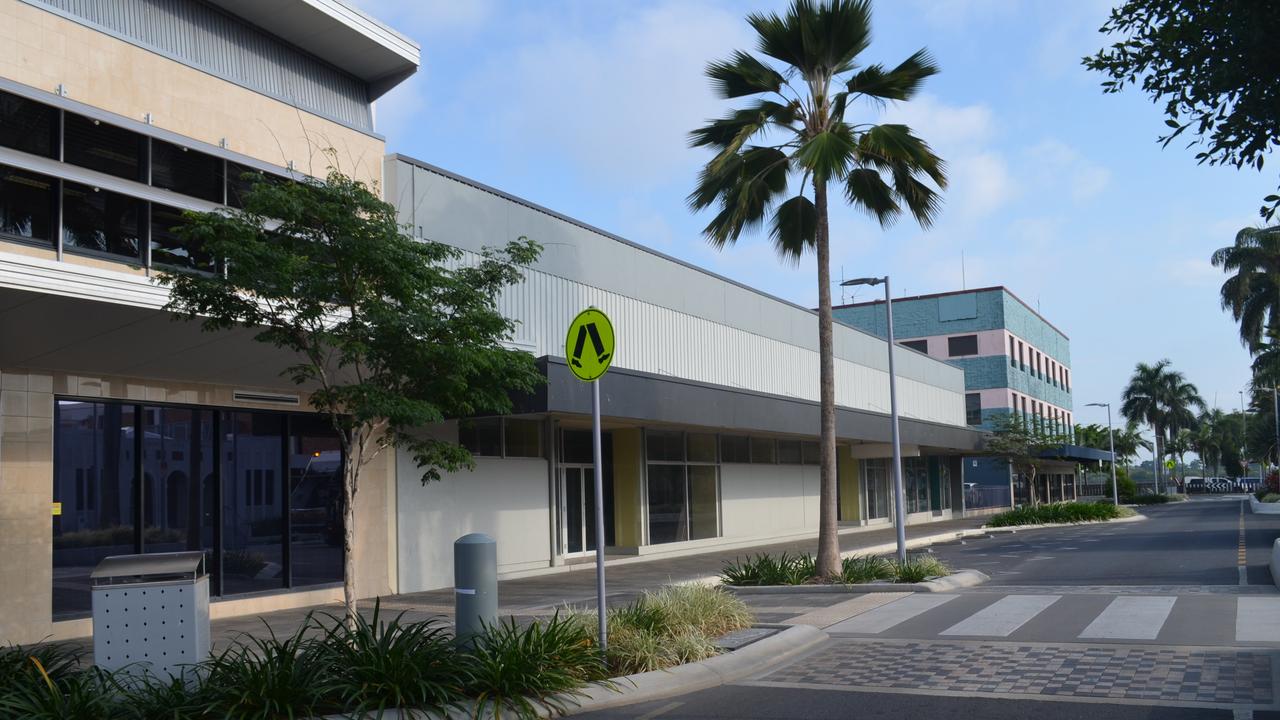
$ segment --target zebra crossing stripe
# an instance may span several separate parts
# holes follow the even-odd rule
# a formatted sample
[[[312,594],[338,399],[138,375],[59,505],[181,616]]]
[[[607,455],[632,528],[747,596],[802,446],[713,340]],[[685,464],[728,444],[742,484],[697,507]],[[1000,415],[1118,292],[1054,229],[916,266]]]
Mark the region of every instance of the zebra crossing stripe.
[[[942,632],[941,635],[986,636],[1006,637],[1058,600],[1061,595],[1008,595]]]
[[[1235,638],[1239,642],[1255,641],[1266,642],[1280,642],[1280,597],[1239,597],[1237,605]]]
[[[1144,639],[1151,640],[1157,638],[1177,598],[1166,596],[1122,596],[1114,599],[1107,607],[1078,637],[1083,638],[1120,639]]]
[[[918,593],[870,610],[826,628],[828,633],[856,633],[873,634],[882,632],[954,599],[958,595]]]

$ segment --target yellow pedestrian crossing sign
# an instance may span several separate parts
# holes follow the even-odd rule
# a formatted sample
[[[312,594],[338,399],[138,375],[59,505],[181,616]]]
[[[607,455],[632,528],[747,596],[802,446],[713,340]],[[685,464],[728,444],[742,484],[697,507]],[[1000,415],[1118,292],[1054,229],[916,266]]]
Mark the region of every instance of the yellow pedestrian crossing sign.
[[[615,347],[615,338],[611,322],[603,312],[595,308],[588,308],[577,315],[569,326],[565,343],[565,355],[572,373],[581,380],[589,382],[598,379],[606,372],[613,358]]]

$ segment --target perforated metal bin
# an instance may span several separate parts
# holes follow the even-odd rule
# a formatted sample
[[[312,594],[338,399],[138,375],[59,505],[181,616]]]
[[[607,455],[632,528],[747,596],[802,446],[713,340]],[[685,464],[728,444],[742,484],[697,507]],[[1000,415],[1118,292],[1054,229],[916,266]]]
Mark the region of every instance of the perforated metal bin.
[[[192,665],[206,658],[210,649],[209,590],[204,552],[194,551],[135,555],[111,556],[103,559],[91,574],[95,664],[107,670],[126,668],[139,672],[148,671],[162,678],[167,675],[180,676],[184,665]]]

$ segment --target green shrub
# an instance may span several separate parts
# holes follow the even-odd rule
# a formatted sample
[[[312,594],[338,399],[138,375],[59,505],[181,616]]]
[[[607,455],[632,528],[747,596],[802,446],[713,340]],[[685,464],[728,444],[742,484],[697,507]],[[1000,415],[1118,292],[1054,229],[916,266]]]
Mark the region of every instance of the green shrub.
[[[47,674],[37,659],[31,657],[29,661],[38,671],[30,676],[16,676],[18,681],[0,690],[0,717],[28,720],[108,720],[123,716],[110,675],[95,667],[65,674],[56,683],[51,675]]]
[[[1138,495],[1138,491],[1137,484],[1131,477],[1127,468],[1119,467],[1116,471],[1118,496],[1122,502],[1128,502]]]
[[[476,701],[475,716],[485,716],[488,712],[499,718],[510,713],[522,718],[538,717],[540,712],[548,710],[561,715],[569,708],[565,698],[580,694],[584,684],[607,682],[608,668],[597,647],[590,628],[581,619],[557,614],[547,621],[536,621],[522,628],[512,619],[501,621],[475,637],[473,647],[460,657],[469,676],[468,694]]]
[[[726,562],[721,574],[721,580],[725,585],[744,586],[795,585],[811,582],[816,577],[816,559],[810,553],[794,555],[785,552],[776,556],[763,553],[751,556],[741,561],[737,560]]]
[[[372,618],[358,616],[353,627],[349,627],[344,619],[329,615],[324,637],[317,648],[328,679],[323,688],[326,704],[351,711],[375,713],[394,708],[409,708],[442,713],[459,706],[470,679],[456,653],[454,640],[446,626],[437,621],[402,623],[403,613],[385,622],[381,620],[380,600],[375,602]]]
[[[263,638],[244,635],[200,665],[207,677],[201,686],[201,701],[206,712],[214,716],[250,720],[271,720],[275,718],[303,718],[321,714],[330,709],[323,701],[322,694],[329,678],[328,666],[318,640],[311,637],[316,627],[314,618],[308,614],[306,621],[290,636],[280,639],[268,627],[269,635]]]
[[[610,639],[607,657],[612,672],[621,675],[656,670],[705,659],[720,653],[713,640],[727,633],[750,625],[754,619],[748,607],[737,597],[719,588],[697,584],[664,587],[656,592],[646,592],[630,605],[610,610],[608,622]],[[591,619],[590,626],[594,627],[594,615],[582,617]]]
[[[1129,504],[1144,505],[1165,504],[1173,500],[1172,496],[1165,494],[1149,494],[1136,496],[1129,500]]]
[[[878,556],[852,556],[842,559],[841,582],[845,584],[858,584],[882,580],[890,580],[895,578],[895,569],[893,564],[885,558]]]
[[[890,564],[896,583],[916,583],[923,582],[932,578],[948,575],[950,571],[946,565],[930,554],[909,555],[903,563],[895,561]]]
[[[81,655],[79,651],[67,645],[58,643],[49,643],[26,648],[15,646],[0,648],[0,693],[19,684],[29,684],[46,676],[58,684],[79,670]]]
[[[990,527],[1002,527],[1039,524],[1057,524],[1107,520],[1133,515],[1133,511],[1104,502],[1093,503],[1073,502],[1060,502],[1019,508],[992,516],[986,525]]]
[[[1268,492],[1261,499],[1262,502],[1267,503],[1273,503],[1280,502],[1280,494]]]

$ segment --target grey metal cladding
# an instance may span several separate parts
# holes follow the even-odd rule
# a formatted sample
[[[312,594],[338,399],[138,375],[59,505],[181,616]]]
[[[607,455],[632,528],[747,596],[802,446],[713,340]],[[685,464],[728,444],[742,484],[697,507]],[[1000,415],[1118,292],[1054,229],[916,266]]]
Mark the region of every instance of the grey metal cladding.
[[[194,68],[363,132],[374,132],[368,88],[363,81],[231,15],[197,0],[22,0],[27,3],[54,12]]]
[[[627,369],[613,368],[600,380],[602,416],[637,421],[714,428],[726,433],[750,433],[757,432],[819,436],[819,414],[816,402],[667,377]],[[514,399],[515,413],[563,413],[585,415],[591,413],[591,387],[572,376],[564,359],[544,356],[537,361],[547,381],[530,395]],[[955,451],[977,451],[983,446],[983,434],[974,429],[904,418],[900,420],[901,440],[905,443]],[[887,414],[837,407],[837,438],[883,443],[891,440],[891,422]]]

